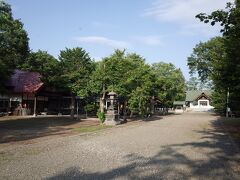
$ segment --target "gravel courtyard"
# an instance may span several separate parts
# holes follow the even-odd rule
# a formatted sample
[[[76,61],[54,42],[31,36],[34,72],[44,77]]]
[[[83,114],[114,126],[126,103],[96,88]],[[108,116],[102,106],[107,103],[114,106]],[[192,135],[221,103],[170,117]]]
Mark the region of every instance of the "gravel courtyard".
[[[229,136],[223,132],[219,125],[218,117],[208,113],[185,113],[181,115],[173,115],[156,118],[151,121],[138,122],[116,127],[95,133],[89,134],[54,138],[36,143],[32,144],[13,144],[9,146],[0,146],[0,179],[107,179],[210,179],[240,179],[240,153]]]

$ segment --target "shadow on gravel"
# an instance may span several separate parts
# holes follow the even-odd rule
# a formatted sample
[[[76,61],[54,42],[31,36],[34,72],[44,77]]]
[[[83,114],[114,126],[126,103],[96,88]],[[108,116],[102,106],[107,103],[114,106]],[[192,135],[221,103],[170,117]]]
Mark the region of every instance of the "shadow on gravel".
[[[141,120],[145,122],[155,121],[163,119],[163,117],[161,116],[155,115],[150,117],[144,118]]]
[[[41,117],[37,116],[39,117],[28,118],[10,119],[4,120],[0,120],[0,144],[5,143],[9,143],[21,141],[30,140],[42,137],[50,136],[55,135],[63,135],[68,134],[65,132],[74,129],[73,126],[81,127],[82,123],[84,125],[87,121],[91,124],[96,125],[100,123],[97,121],[87,120],[86,119],[81,121],[76,119],[73,119],[69,117],[51,117],[45,116]],[[136,121],[141,120],[139,121],[147,122],[159,120],[163,118],[164,117],[158,116],[151,116],[153,117],[143,118],[138,118],[140,117],[130,119],[130,123],[132,121]],[[80,118],[83,119],[85,118]]]
[[[181,144],[173,144],[161,147],[160,151],[155,155],[151,157],[145,157],[134,154],[127,155],[123,160],[127,165],[104,172],[83,172],[79,167],[72,167],[52,177],[48,178],[48,180],[67,179],[113,179],[117,178],[124,179],[189,179],[193,178],[202,179],[240,179],[240,174],[239,159],[235,157],[239,154],[239,151],[234,147],[229,138],[223,131],[219,125],[218,121],[213,121],[213,129],[208,129],[204,131],[198,131],[202,138],[201,141]],[[192,154],[191,158],[187,155],[192,153],[200,153],[204,151],[203,155],[196,155],[196,157]]]
[[[20,141],[28,140],[46,136],[55,135],[59,135],[64,134],[63,130],[64,131],[71,129],[67,126],[73,125],[80,122],[81,121],[74,119],[69,118],[71,117],[36,117],[32,118],[17,119],[9,120],[1,120],[0,123],[0,144],[2,143],[6,143]]]

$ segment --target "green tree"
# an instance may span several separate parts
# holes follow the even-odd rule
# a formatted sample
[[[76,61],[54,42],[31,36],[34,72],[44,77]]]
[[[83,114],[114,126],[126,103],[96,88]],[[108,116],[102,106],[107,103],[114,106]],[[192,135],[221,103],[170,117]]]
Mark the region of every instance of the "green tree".
[[[154,85],[155,81],[155,77],[150,66],[149,65],[144,63],[143,59],[139,59],[138,63],[134,63],[132,64],[136,66],[131,72],[130,70],[129,76],[126,76],[127,80],[125,81],[127,86],[125,87],[131,87],[130,92],[128,97],[129,99],[129,106],[131,111],[137,111],[140,115],[144,115],[148,113],[150,113],[151,107],[150,100],[153,95],[154,97],[155,92]]]
[[[23,28],[23,24],[19,20],[15,20],[12,15],[12,11],[10,5],[1,0],[0,3],[0,78],[0,91],[3,91],[4,83],[11,73],[15,68],[20,66],[27,57],[29,52],[28,39],[27,33],[26,32]]]
[[[217,109],[217,111],[223,113],[226,105],[226,90],[227,88],[225,82],[225,77],[222,75],[225,74],[226,68],[226,52],[224,42],[224,38],[220,37],[215,37],[206,42],[197,44],[188,60],[188,65],[190,70],[190,74],[194,74],[197,73],[200,78],[199,85],[201,84],[205,84],[209,82],[212,82],[212,88],[214,91],[212,95],[213,102],[213,106]]]
[[[190,70],[190,74],[193,75],[197,73],[199,77],[201,82],[204,83],[211,81],[209,80],[213,81],[214,85],[223,86],[222,82],[224,82],[222,74],[225,70],[226,53],[225,50],[224,42],[224,38],[220,37],[215,37],[206,42],[201,42],[198,44],[196,46],[193,50],[193,52],[189,58],[188,56],[188,65]]]
[[[149,77],[150,77],[151,72],[150,66],[146,65],[144,59],[140,56],[134,53],[126,54],[125,51],[117,50],[112,54],[108,57],[104,58],[101,62],[97,63],[97,66],[95,71],[91,77],[90,89],[96,94],[100,95],[100,108],[103,112],[103,107],[107,92],[114,91],[118,94],[119,99],[125,108],[127,103],[129,101],[129,106],[132,111],[136,109],[141,113],[145,109],[146,103],[150,96],[151,84],[154,81],[150,81]]]
[[[202,21],[206,23],[211,23],[212,26],[219,22],[222,27],[221,31],[223,34],[223,42],[225,55],[226,55],[221,63],[217,64],[217,68],[213,67],[216,69],[218,68],[223,70],[217,74],[216,72],[213,82],[216,87],[214,88],[219,91],[224,92],[225,95],[229,89],[230,93],[230,103],[232,110],[240,110],[240,106],[238,105],[240,102],[239,92],[240,90],[240,50],[239,52],[240,46],[240,0],[235,0],[235,3],[227,3],[226,10],[218,10],[213,12],[209,15],[205,14],[206,13],[201,13],[196,16],[198,18]]]
[[[211,90],[212,88],[212,81],[210,80],[202,82],[202,81],[198,79],[200,78],[193,76],[191,76],[189,80],[189,81],[186,82],[186,87],[188,91],[195,90]]]
[[[38,72],[42,75],[42,79],[45,84],[52,87],[57,86],[61,86],[59,85],[58,84],[59,78],[60,72],[58,67],[59,63],[56,58],[49,54],[45,51],[38,50],[37,52],[31,52],[25,62],[21,65],[21,69],[25,70]]]
[[[89,94],[88,90],[88,86],[89,80],[90,75],[94,69],[94,64],[89,55],[84,49],[78,47],[71,49],[67,48],[64,50],[60,51],[59,61],[60,59],[59,66],[58,66],[61,71],[60,78],[59,76],[62,88],[69,91],[73,93],[72,95],[71,108],[71,117],[75,116],[74,115],[74,105],[75,103],[74,94],[79,96],[82,99],[87,98]]]
[[[114,91],[118,94],[119,99],[124,108],[127,106],[131,111],[131,113],[137,113],[141,115],[144,115],[152,110],[153,110],[154,104],[152,104],[152,97],[158,97],[163,102],[165,106],[171,106],[174,100],[184,99],[185,93],[185,87],[184,78],[181,71],[171,64],[163,63],[157,63],[151,66],[146,63],[144,58],[139,55],[135,53],[125,53],[125,51],[116,50],[113,54],[108,57],[102,59],[102,61],[97,63],[96,69],[91,76],[91,82],[89,87],[93,93],[100,95],[100,105],[102,113],[103,111],[103,107],[107,92]]]
[[[191,91],[192,90],[198,90],[199,86],[199,82],[200,83],[197,77],[190,77],[189,81],[186,82],[186,84],[187,90]]]
[[[65,88],[78,95],[79,97],[84,98],[88,96],[88,92],[87,85],[88,87],[89,78],[91,74],[94,69],[94,63],[91,59],[89,55],[84,49],[78,47],[73,49],[65,48],[67,49],[61,51],[60,53],[59,60],[60,60],[59,64],[59,68],[61,71],[61,78],[62,86]]]
[[[180,69],[177,69],[173,64],[169,63],[159,62],[161,63],[153,63],[152,68],[156,77],[156,83],[157,97],[160,101],[165,107],[171,107],[173,103],[173,101],[178,100],[184,100],[185,98],[185,80],[183,75]]]

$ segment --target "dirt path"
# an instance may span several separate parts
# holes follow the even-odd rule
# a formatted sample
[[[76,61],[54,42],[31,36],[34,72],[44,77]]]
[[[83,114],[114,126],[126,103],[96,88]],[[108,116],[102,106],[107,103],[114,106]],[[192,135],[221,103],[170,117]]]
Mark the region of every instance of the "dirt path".
[[[229,137],[219,129],[217,117],[206,113],[187,113],[182,115],[175,115],[169,116],[153,121],[134,123],[129,126],[122,126],[89,135],[77,135],[69,137],[63,137],[33,144],[23,145],[14,145],[6,149],[0,150],[0,179],[140,179],[240,179],[239,156],[239,152]]]

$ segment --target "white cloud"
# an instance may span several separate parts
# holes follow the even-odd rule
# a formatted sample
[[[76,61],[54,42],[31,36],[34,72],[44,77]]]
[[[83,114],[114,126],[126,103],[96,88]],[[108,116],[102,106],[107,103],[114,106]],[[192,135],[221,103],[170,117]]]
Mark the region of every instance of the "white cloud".
[[[204,26],[201,25],[199,26],[196,24],[201,24],[198,19],[195,18],[196,15],[202,12],[209,14],[214,10],[223,9],[225,8],[226,4],[229,0],[170,0],[166,1],[162,0],[157,0],[151,5],[153,6],[147,9],[146,9],[142,15],[152,17],[160,21],[165,22],[171,22],[180,25],[183,29],[192,31],[197,32],[197,26],[198,27],[201,27],[198,32],[202,33],[202,31],[208,32],[208,34],[213,32],[213,31],[210,25]],[[201,29],[202,28],[206,29],[205,30]],[[212,32],[209,32],[209,30],[212,31]]]
[[[135,40],[141,43],[152,46],[163,45],[163,43],[160,36],[138,36],[134,38]]]
[[[84,37],[78,37],[74,39],[78,41],[79,42],[90,43],[94,44],[98,44],[108,46],[115,48],[126,48],[130,47],[130,43],[123,41],[115,40],[101,36],[86,36]]]

